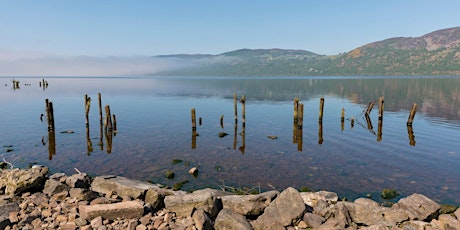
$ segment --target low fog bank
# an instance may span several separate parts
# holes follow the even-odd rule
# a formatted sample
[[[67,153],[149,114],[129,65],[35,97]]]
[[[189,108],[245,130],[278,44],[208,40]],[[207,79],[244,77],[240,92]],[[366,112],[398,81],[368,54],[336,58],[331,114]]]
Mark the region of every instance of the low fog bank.
[[[137,76],[154,75],[161,72],[211,64],[218,62],[226,62],[228,58],[219,56],[215,56],[200,58],[174,58],[172,57],[166,58],[142,56],[134,57],[99,57],[79,56],[77,57],[45,57],[23,58],[16,58],[12,59],[0,58],[0,76]]]

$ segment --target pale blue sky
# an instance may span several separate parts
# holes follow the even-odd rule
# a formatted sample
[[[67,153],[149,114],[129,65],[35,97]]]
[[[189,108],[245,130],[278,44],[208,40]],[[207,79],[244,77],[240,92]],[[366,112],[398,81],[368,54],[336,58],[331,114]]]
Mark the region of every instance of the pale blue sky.
[[[440,29],[460,26],[460,0],[377,0],[347,1],[343,0],[321,1],[273,1],[269,0],[259,1],[235,0],[229,1],[203,0],[163,1],[145,0],[141,1],[113,0],[79,0],[75,1],[61,0],[28,1],[20,0],[0,0],[0,51],[4,50],[3,56],[17,52],[33,54],[108,56],[154,55],[180,53],[204,53],[217,54],[242,48],[274,48],[301,49],[315,52],[319,54],[336,54],[349,51],[364,44],[397,36],[419,36]]]

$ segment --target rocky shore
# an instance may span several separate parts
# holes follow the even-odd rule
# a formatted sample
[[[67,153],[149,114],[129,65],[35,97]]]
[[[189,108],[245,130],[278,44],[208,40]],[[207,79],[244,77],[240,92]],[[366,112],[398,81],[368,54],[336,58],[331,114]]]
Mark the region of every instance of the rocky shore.
[[[255,195],[237,195],[214,189],[203,189],[190,193],[168,189],[158,185],[117,176],[99,176],[92,179],[84,173],[69,175],[58,173],[48,175],[48,168],[39,166],[28,169],[9,169],[0,170],[0,229],[130,229],[134,230],[151,229],[276,229],[366,229],[370,230],[397,229],[460,229],[460,209],[441,210],[441,205],[420,194],[414,194],[401,199],[390,207],[385,207],[368,198],[360,198],[353,201],[340,201],[336,193],[324,191],[314,192],[300,192],[292,187],[281,191],[270,191]]]

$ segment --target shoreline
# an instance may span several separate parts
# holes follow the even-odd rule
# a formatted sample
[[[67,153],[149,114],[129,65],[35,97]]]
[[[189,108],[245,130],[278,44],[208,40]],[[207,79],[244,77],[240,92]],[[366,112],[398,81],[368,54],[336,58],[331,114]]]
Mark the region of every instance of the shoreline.
[[[416,193],[403,198],[389,207],[380,204],[368,198],[359,198],[353,201],[341,201],[336,193],[327,191],[309,192],[301,192],[291,187],[280,191],[274,190],[252,195],[239,195],[219,190],[206,188],[191,192],[177,191],[155,184],[113,175],[99,176],[92,178],[81,172],[69,176],[62,173],[48,174],[48,167],[36,166],[30,169],[0,169],[0,225],[0,229],[176,229],[357,229],[404,229],[409,226],[436,229],[460,228],[460,211],[458,207],[438,204],[427,197]]]

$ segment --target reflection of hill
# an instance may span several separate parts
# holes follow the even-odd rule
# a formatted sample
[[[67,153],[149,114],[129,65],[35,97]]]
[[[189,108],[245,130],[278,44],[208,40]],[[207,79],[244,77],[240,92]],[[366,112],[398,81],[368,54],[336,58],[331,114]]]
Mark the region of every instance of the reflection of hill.
[[[460,78],[336,78],[332,79],[308,78],[293,78],[289,79],[269,78],[207,78],[203,81],[195,78],[180,78],[172,81],[180,88],[183,95],[207,96],[211,95],[231,98],[234,92],[247,94],[248,101],[290,101],[295,97],[307,100],[327,95],[334,95],[348,99],[355,103],[366,105],[371,101],[375,101],[381,96],[385,96],[385,109],[389,111],[409,110],[413,102],[419,105],[418,110],[430,116],[453,120],[460,120]]]

